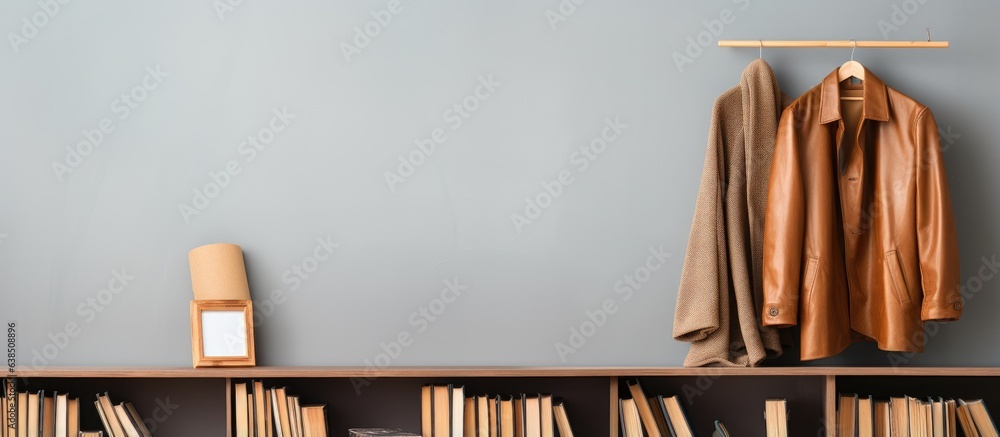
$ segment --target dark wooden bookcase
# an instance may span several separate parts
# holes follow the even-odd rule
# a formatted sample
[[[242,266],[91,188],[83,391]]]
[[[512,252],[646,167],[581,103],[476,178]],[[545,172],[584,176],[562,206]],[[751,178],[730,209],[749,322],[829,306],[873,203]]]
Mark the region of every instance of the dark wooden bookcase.
[[[49,367],[18,372],[19,390],[67,392],[82,399],[82,423],[85,429],[102,429],[92,402],[94,394],[109,391],[116,402],[131,401],[143,417],[154,420],[157,436],[232,436],[233,383],[261,379],[267,387],[286,386],[306,404],[328,404],[332,435],[345,435],[348,427],[394,426],[416,431],[420,430],[420,386],[429,383],[464,385],[467,394],[550,393],[564,400],[576,436],[618,436],[617,398],[629,395],[625,381],[639,378],[647,395],[679,396],[697,435],[711,435],[712,422],[717,419],[742,436],[764,436],[764,399],[781,397],[788,400],[790,436],[835,436],[836,404],[837,393],[856,393],[884,398],[900,395],[984,399],[988,406],[1000,406],[1000,368],[882,367],[773,367],[751,368],[599,367],[398,367],[376,370],[353,367],[271,367],[198,369],[180,368]],[[351,378],[368,378],[358,393]]]

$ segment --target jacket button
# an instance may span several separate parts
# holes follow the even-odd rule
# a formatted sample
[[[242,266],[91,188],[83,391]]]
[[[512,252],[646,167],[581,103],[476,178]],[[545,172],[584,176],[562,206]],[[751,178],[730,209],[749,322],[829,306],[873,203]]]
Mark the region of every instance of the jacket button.
[[[777,308],[772,308],[774,307],[770,308],[769,313],[770,316],[775,317],[777,316],[779,312]]]
[[[953,304],[953,306],[955,310],[961,310],[962,308],[962,304],[957,302]]]

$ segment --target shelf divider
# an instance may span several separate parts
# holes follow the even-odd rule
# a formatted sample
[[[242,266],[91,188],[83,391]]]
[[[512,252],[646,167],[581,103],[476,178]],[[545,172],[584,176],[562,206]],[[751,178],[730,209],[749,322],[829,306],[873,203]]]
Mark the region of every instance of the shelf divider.
[[[226,409],[226,437],[233,437],[232,423],[235,416],[234,412],[233,399],[234,398],[232,382],[231,378],[226,378],[226,403],[225,401]]]
[[[836,376],[828,374],[825,378],[825,383],[823,393],[824,417],[826,433],[826,437],[836,437],[838,424],[837,419],[837,399]]]
[[[609,436],[614,437],[619,437],[619,413],[618,409],[619,391],[619,379],[616,375],[610,378],[610,418],[611,416]]]

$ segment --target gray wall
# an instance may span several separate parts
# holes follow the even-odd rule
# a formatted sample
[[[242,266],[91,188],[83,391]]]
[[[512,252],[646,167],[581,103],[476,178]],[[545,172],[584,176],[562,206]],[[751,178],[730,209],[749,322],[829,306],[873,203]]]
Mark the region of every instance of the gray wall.
[[[999,282],[980,277],[980,266],[1000,250],[1000,212],[998,54],[1000,3],[975,1],[710,2],[586,1],[557,18],[558,0],[490,2],[402,0],[386,26],[367,23],[390,2],[244,1],[229,11],[191,0],[166,2],[82,1],[65,4],[35,32],[24,26],[42,7],[33,1],[2,2],[0,28],[6,35],[0,55],[0,320],[17,322],[20,365],[190,365],[188,249],[214,241],[242,244],[260,317],[257,326],[258,363],[272,365],[364,365],[404,332],[410,341],[382,365],[680,365],[688,346],[670,339],[673,308],[704,154],[711,106],[717,95],[734,84],[758,50],[715,48],[716,36],[680,70],[673,57],[729,9],[721,39],[924,39],[924,28],[953,45],[949,50],[859,50],[855,56],[890,85],[928,105],[947,134],[945,155],[959,228],[963,275],[974,293],[963,320],[936,330],[926,351],[910,364],[1000,365]],[[764,50],[785,91],[798,96],[850,57],[849,50]],[[618,311],[563,360],[555,348],[610,298]],[[401,182],[390,185],[384,176],[436,131],[440,144]],[[670,254],[626,300],[617,283],[646,263],[652,248]],[[562,175],[565,185],[520,231],[511,218]],[[827,363],[888,364],[890,357],[869,345],[858,345]],[[579,152],[603,132],[608,119],[627,125],[592,161]],[[103,126],[108,133],[79,159],[67,153]],[[377,34],[348,58],[343,50],[367,24]],[[462,295],[438,302],[445,281],[456,279]],[[452,105],[463,103],[476,110],[457,117]],[[317,239],[337,245],[325,262],[326,252]],[[113,272],[130,277],[123,288]],[[266,304],[277,289],[284,299]],[[879,20],[899,28],[880,31]],[[237,175],[218,176],[228,165]],[[294,119],[275,118],[284,109]],[[421,315],[422,306],[441,313]]]

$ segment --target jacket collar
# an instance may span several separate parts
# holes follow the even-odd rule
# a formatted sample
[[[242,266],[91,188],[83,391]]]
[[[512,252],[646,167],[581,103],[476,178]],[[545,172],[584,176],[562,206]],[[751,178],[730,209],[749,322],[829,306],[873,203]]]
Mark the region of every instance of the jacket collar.
[[[888,108],[887,87],[880,79],[865,68],[865,79],[863,83],[863,103],[862,118],[880,121],[888,121]],[[840,106],[840,84],[838,80],[839,66],[823,79],[821,86],[820,117],[820,123],[828,123],[841,119]]]

